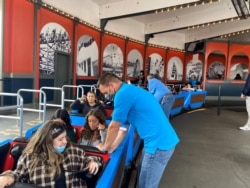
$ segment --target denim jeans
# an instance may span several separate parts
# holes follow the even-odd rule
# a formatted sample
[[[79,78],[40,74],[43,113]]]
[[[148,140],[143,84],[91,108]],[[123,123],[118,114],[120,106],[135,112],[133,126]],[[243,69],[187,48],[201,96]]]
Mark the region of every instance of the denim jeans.
[[[142,159],[141,164],[139,170],[139,177],[138,181],[137,188],[157,188],[159,185],[161,178],[168,163],[174,152],[175,148],[174,148],[170,150],[164,150],[166,151],[161,150],[157,150],[155,154],[143,153],[142,155]]]
[[[163,110],[168,118],[170,117],[170,113],[175,100],[175,98],[173,94],[169,93],[169,94],[164,95],[161,101],[161,105],[163,109]]]

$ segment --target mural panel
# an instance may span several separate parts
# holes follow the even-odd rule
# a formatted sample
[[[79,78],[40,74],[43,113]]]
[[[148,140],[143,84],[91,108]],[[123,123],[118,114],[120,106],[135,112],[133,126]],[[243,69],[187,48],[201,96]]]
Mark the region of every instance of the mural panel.
[[[130,78],[135,78],[139,77],[140,73],[140,72],[142,69],[143,59],[141,54],[138,50],[134,49],[132,50],[128,53],[127,72],[127,77]]]
[[[149,61],[150,66],[149,67],[149,74],[154,74],[156,78],[163,79],[164,73],[164,61],[162,57],[162,56],[157,53],[154,53],[150,55],[148,59]]]
[[[42,29],[40,33],[40,66],[39,68],[40,74],[46,75],[50,75],[54,74],[54,69],[55,71],[54,64],[54,55],[55,51],[59,51],[69,53],[71,52],[71,42],[69,36],[69,35],[65,29],[60,25],[56,23],[51,22],[51,23],[46,24]]]
[[[170,58],[168,62],[168,66],[167,79],[169,80],[173,80],[182,81],[183,77],[183,63],[179,57],[173,56],[175,57]]]
[[[98,74],[98,47],[94,38],[88,35],[84,35],[78,40],[77,57],[76,72],[78,76],[97,76]]]
[[[209,67],[207,75],[208,80],[209,79],[224,79],[225,73],[225,66],[222,62],[218,61],[214,61]]]
[[[203,68],[203,64],[200,60],[196,60],[192,59],[194,60],[190,60],[187,65],[186,70],[186,80],[190,80],[188,79],[192,76],[190,75],[194,75],[194,76],[197,81],[201,81],[202,79],[203,74],[202,72]]]
[[[103,73],[107,72],[111,72],[115,74],[119,77],[123,77],[123,58],[124,60],[122,51],[119,46],[113,43],[108,45],[107,45],[104,50],[103,59]]]
[[[247,65],[241,63],[237,63],[233,65],[230,70],[230,79],[239,80],[246,80],[246,79],[248,75],[248,69]]]

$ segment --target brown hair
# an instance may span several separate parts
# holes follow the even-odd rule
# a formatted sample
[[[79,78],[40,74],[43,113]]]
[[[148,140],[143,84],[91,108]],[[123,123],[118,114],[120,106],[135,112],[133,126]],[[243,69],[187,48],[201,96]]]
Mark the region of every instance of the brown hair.
[[[33,135],[23,152],[23,153],[30,154],[32,155],[31,170],[32,172],[36,168],[38,164],[45,165],[46,170],[48,170],[48,173],[52,173],[53,176],[57,175],[61,173],[60,164],[61,163],[63,159],[63,155],[56,152],[53,146],[53,140],[56,138],[65,131],[66,131],[66,127],[64,122],[56,119],[48,121],[39,128],[37,132]],[[70,144],[69,141],[68,144]]]
[[[99,109],[93,109],[89,111],[86,116],[85,125],[84,123],[84,128],[81,132],[81,137],[85,138],[86,139],[91,139],[92,135],[93,137],[93,141],[97,140],[101,138],[101,136],[98,129],[94,130],[91,130],[91,129],[88,122],[89,116],[93,116],[99,120],[99,123],[105,125],[107,128],[106,122],[106,118],[103,112]]]

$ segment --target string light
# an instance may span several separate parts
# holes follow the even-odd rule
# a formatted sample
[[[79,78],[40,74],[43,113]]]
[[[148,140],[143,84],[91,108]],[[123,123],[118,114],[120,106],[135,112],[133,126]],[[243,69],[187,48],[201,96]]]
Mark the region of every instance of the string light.
[[[98,27],[87,22],[61,10],[56,8],[52,6],[47,4],[48,3],[42,3],[41,5],[44,7],[53,11],[56,13],[69,18],[80,23],[92,28],[96,30],[101,31],[101,28]],[[128,39],[129,40],[140,44],[145,45],[145,42],[130,38],[126,36],[115,33],[109,31],[105,31],[106,34],[114,36],[120,38],[124,39]],[[163,46],[154,44],[149,44],[149,46],[152,46],[157,48],[168,49],[173,51],[186,52],[182,49],[172,48],[167,46]],[[169,7],[164,9],[156,10],[156,12],[155,13],[167,11],[176,10],[179,8],[181,9],[185,7],[185,5],[179,5],[181,6]],[[199,3],[191,5],[190,4],[186,5],[186,7],[195,6],[197,6]],[[38,3],[37,0],[29,0],[34,3]]]
[[[202,1],[197,2],[182,4],[183,5],[179,5],[168,7],[167,7],[164,9],[159,9],[155,10],[155,12],[156,14],[160,12],[164,12],[164,10],[168,12],[172,10],[174,11],[178,9],[183,9],[181,8],[187,7],[185,8],[195,7],[199,5],[204,5],[208,3],[210,4],[214,2],[220,2],[220,0],[204,0]]]
[[[220,36],[220,38],[226,38],[232,36],[243,34],[246,32],[246,33],[250,32],[250,29],[245,29],[247,30],[243,30],[239,31],[226,34]]]
[[[230,22],[234,21],[238,21],[240,19],[237,17],[232,17],[234,18],[230,18],[216,21],[204,23],[196,25],[190,26],[186,29],[196,29],[196,28],[208,26],[217,24],[221,24],[222,22],[227,23],[228,21],[232,21]]]

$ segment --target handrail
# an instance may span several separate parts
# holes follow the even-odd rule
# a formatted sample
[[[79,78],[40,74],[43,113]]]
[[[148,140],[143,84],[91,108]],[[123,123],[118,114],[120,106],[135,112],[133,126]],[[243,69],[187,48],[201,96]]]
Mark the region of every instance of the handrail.
[[[47,103],[45,104],[46,106],[59,107],[62,109],[64,108],[64,97],[65,95],[63,89],[58,87],[42,87],[41,86],[40,91],[47,90],[57,90],[61,91],[61,104],[57,104]],[[39,97],[39,104],[44,104],[44,103],[41,99],[41,97]]]
[[[22,136],[23,132],[23,99],[21,95],[17,93],[8,93],[0,92],[0,96],[6,96],[13,97],[17,97],[17,105],[6,106],[0,107],[0,111],[15,109],[17,110],[17,116],[4,115],[0,115],[0,118],[15,119],[19,120],[18,121],[18,126],[20,129],[20,136]]]
[[[85,95],[84,94],[84,88],[82,86],[70,85],[64,85],[63,84],[62,89],[64,92],[65,93],[64,89],[67,88],[77,88],[76,96],[76,100],[78,98],[80,90],[81,92],[81,96]],[[64,103],[65,101],[68,102],[74,102],[74,100],[70,99],[65,99],[64,97]]]
[[[85,87],[89,87],[91,91],[95,92],[96,94],[96,89],[95,85],[78,85],[84,88]]]
[[[43,117],[42,121],[45,122],[46,120],[46,95],[44,91],[31,89],[20,89],[16,92],[19,94],[22,92],[26,92],[39,93],[39,109],[27,108],[23,108],[24,111],[39,112],[39,120],[41,120],[41,113],[43,113]],[[42,97],[43,95],[43,99],[44,103],[42,104],[40,102],[40,101]],[[43,105],[43,109],[42,106],[40,106]]]

